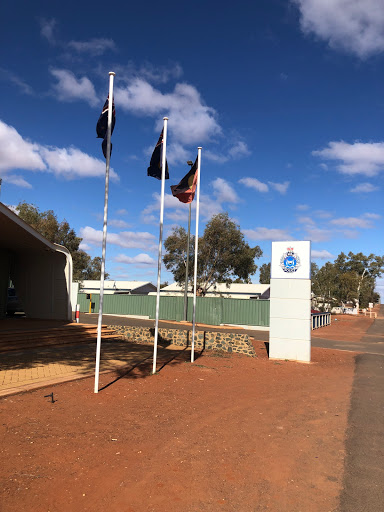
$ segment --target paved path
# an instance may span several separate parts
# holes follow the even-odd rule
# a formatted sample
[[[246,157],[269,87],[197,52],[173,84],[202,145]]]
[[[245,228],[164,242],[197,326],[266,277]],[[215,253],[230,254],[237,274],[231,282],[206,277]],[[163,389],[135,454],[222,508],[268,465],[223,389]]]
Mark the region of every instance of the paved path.
[[[356,357],[356,365],[348,424],[343,489],[341,495],[339,512],[382,512],[384,508],[384,355],[361,354]]]
[[[62,346],[26,350],[19,352],[0,354],[0,397],[6,395],[92,375],[94,374],[95,354],[95,343],[68,346]],[[109,342],[103,339],[102,348],[101,371],[110,371],[117,368],[126,367],[135,363],[152,357],[152,348],[148,346],[132,344],[127,348],[126,342]],[[384,319],[377,320],[367,332],[365,337],[359,342],[334,341],[317,338],[312,339],[313,346],[343,350],[360,351],[367,353],[384,355]],[[219,330],[246,333],[258,340],[263,341],[269,341],[269,332],[233,327],[198,325],[197,329],[201,328],[207,331]],[[102,318],[106,324],[121,325],[144,325],[153,327],[155,320],[140,319],[106,315]],[[170,328],[181,327],[191,331],[191,324],[160,321],[160,327]],[[91,324],[97,322],[98,314],[81,314],[81,321]],[[30,321],[25,319],[25,328],[29,330],[45,327],[40,321]],[[0,324],[0,331],[12,330],[13,324],[12,319]],[[169,353],[162,351],[167,350],[178,350],[177,346],[166,349],[159,348],[159,357],[169,357]],[[57,321],[47,325],[57,327]]]
[[[11,352],[0,354],[0,397],[42,387],[49,386],[75,379],[94,376],[95,364],[96,342],[76,345],[29,349],[18,352]],[[114,370],[118,372],[144,363],[152,361],[153,346],[136,344],[125,341],[109,341],[108,339],[102,342],[100,372],[108,372]],[[158,367],[170,360],[180,353],[184,349],[171,345],[167,347],[158,346]]]
[[[315,347],[325,348],[337,350],[341,350],[362,352],[371,354],[375,354],[384,356],[384,342],[379,340],[375,341],[370,340],[368,341],[363,341],[363,338],[360,342],[340,341],[330,340],[319,338],[312,338],[312,346]]]
[[[382,512],[384,508],[384,354],[383,350],[384,332],[384,306],[381,306],[379,316],[371,326],[358,344],[351,344],[354,346],[359,345],[364,349],[369,349],[370,353],[365,352],[356,356],[356,364],[348,423],[346,446],[346,456],[344,470],[344,479],[338,512]]]

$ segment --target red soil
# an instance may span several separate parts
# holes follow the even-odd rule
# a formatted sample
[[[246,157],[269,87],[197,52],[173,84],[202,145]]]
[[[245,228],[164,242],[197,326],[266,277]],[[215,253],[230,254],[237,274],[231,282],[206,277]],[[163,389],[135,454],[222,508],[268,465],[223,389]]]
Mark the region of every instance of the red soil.
[[[267,360],[263,343],[257,343],[258,359],[244,356],[205,354],[192,365],[185,361],[188,354],[184,352],[154,376],[149,376],[150,366],[141,366],[112,383],[116,375],[101,375],[101,386],[113,383],[98,394],[93,394],[93,379],[81,380],[2,399],[0,403],[1,423],[0,508],[2,512],[20,511],[165,512],[190,512],[219,511],[328,512],[336,508],[342,483],[345,433],[354,368],[354,353],[313,349],[313,364]],[[52,392],[56,403],[44,396]]]
[[[332,322],[330,326],[323,327],[312,331],[312,337],[318,337],[326,339],[345,341],[360,341],[374,321],[374,319],[368,316],[342,315],[332,315]]]

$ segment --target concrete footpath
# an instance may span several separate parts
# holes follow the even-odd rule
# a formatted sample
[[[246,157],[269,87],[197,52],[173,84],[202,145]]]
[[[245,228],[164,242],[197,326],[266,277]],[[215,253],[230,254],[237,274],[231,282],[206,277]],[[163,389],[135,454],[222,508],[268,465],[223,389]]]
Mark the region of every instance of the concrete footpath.
[[[0,353],[0,397],[58,384],[76,379],[94,376],[95,366],[96,342],[73,345],[67,345],[48,347],[38,347],[17,352]],[[105,339],[102,343],[100,369],[100,373],[115,371],[119,372],[153,360],[153,346],[136,344],[123,341]],[[184,349],[173,345],[166,347],[158,346],[158,367],[165,363],[180,353]]]
[[[339,512],[380,512],[384,510],[384,356],[372,354],[359,354],[356,358],[356,365],[348,423],[343,488],[341,495]]]

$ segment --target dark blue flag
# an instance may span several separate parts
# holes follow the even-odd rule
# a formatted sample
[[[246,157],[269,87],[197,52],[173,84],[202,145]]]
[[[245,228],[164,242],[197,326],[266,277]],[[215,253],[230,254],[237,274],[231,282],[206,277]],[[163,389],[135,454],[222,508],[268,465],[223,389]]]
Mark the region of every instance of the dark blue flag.
[[[103,107],[102,112],[98,120],[96,128],[97,138],[101,138],[104,139],[102,143],[102,149],[104,157],[106,158],[107,140],[108,117],[109,103],[109,95]],[[111,136],[115,126],[115,110],[114,101],[112,101],[112,115]],[[111,145],[111,154],[112,152],[112,143]]]
[[[147,175],[155,178],[161,181],[162,175],[162,162],[163,140],[163,129],[156,145],[151,158],[150,165],[147,170]],[[165,179],[169,179],[168,165],[166,160]]]

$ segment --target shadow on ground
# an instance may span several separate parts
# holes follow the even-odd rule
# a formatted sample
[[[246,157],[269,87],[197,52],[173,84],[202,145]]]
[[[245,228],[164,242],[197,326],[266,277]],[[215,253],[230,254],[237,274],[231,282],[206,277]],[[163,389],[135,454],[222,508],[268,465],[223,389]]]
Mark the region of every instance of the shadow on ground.
[[[99,392],[109,387],[118,381],[124,378],[136,379],[141,378],[145,378],[153,375],[152,371],[153,369],[153,347],[151,347],[151,354],[143,359],[139,360],[131,366],[119,368],[115,368],[112,380],[100,388]],[[171,367],[191,361],[190,360],[190,352],[187,347],[174,350],[170,349],[164,350],[160,346],[158,350],[157,367],[156,373],[161,372],[166,366]],[[195,361],[202,355],[202,351],[195,354]]]
[[[77,345],[71,345],[48,347],[44,347],[25,350],[18,352],[11,352],[0,354],[1,370],[29,369],[52,363],[62,365],[81,368],[84,372],[89,371],[94,369],[95,364],[96,342],[84,343]],[[113,369],[117,366],[124,366],[147,360],[153,356],[153,345],[142,344],[138,344],[123,340],[114,339],[102,341],[101,350],[101,370]],[[158,350],[159,365],[165,359],[173,359],[183,351],[182,349],[171,348],[159,345]]]

